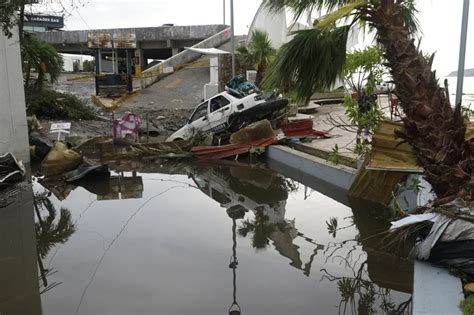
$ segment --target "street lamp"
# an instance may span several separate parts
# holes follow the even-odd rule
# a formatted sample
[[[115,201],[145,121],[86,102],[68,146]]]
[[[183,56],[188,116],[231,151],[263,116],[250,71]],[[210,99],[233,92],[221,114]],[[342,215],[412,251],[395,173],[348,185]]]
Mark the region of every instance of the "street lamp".
[[[233,6],[234,1],[232,0],[230,0],[230,4],[231,32],[231,46],[232,66],[232,78],[236,77],[235,76],[235,45],[234,26],[234,4]]]
[[[459,57],[458,74],[457,81],[456,100],[455,105],[461,104],[462,100],[463,84],[464,77],[465,59],[466,46],[467,36],[468,25],[469,7],[469,0],[464,0],[463,9],[462,22],[461,35],[461,39]]]

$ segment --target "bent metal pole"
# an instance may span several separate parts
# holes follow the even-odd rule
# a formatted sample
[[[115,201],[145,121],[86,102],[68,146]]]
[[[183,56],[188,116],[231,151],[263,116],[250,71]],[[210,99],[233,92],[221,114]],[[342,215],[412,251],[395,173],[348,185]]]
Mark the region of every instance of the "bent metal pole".
[[[463,84],[464,78],[465,58],[466,46],[468,26],[469,10],[469,4],[470,0],[464,0],[462,19],[461,37],[459,57],[459,61],[457,79],[456,101],[455,104],[459,104],[462,102]]]

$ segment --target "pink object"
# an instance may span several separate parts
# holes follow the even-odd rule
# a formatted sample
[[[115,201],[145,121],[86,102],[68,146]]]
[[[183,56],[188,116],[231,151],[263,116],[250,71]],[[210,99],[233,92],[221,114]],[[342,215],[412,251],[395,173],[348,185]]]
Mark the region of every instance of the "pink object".
[[[141,121],[138,115],[131,113],[127,113],[119,119],[113,120],[113,134],[114,140],[118,138],[126,138],[128,135],[132,135],[135,142],[139,142],[139,130],[141,125]]]

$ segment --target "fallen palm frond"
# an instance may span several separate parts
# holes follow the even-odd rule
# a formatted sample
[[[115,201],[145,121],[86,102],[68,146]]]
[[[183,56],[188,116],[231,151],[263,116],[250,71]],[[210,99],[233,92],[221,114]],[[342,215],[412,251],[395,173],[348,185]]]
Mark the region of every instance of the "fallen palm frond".
[[[414,246],[416,242],[426,237],[430,231],[433,224],[431,221],[424,221],[422,222],[416,223],[409,225],[403,226],[395,230],[388,230],[379,234],[380,240],[380,248],[387,251],[399,253],[404,253],[408,254]]]

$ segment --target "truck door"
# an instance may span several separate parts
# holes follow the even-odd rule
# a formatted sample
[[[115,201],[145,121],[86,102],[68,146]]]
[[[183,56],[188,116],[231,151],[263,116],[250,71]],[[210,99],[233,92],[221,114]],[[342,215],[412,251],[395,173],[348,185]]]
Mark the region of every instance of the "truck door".
[[[210,106],[209,107],[210,111],[209,116],[209,121],[210,127],[213,132],[220,132],[225,130],[229,127],[228,124],[228,119],[231,113],[231,102],[227,98],[222,95],[217,96],[212,98],[209,101]]]
[[[210,128],[208,117],[209,107],[209,102],[205,101],[198,106],[193,113],[189,121],[189,125],[190,124],[193,131],[193,136],[198,131],[202,131],[204,132],[209,130]]]

